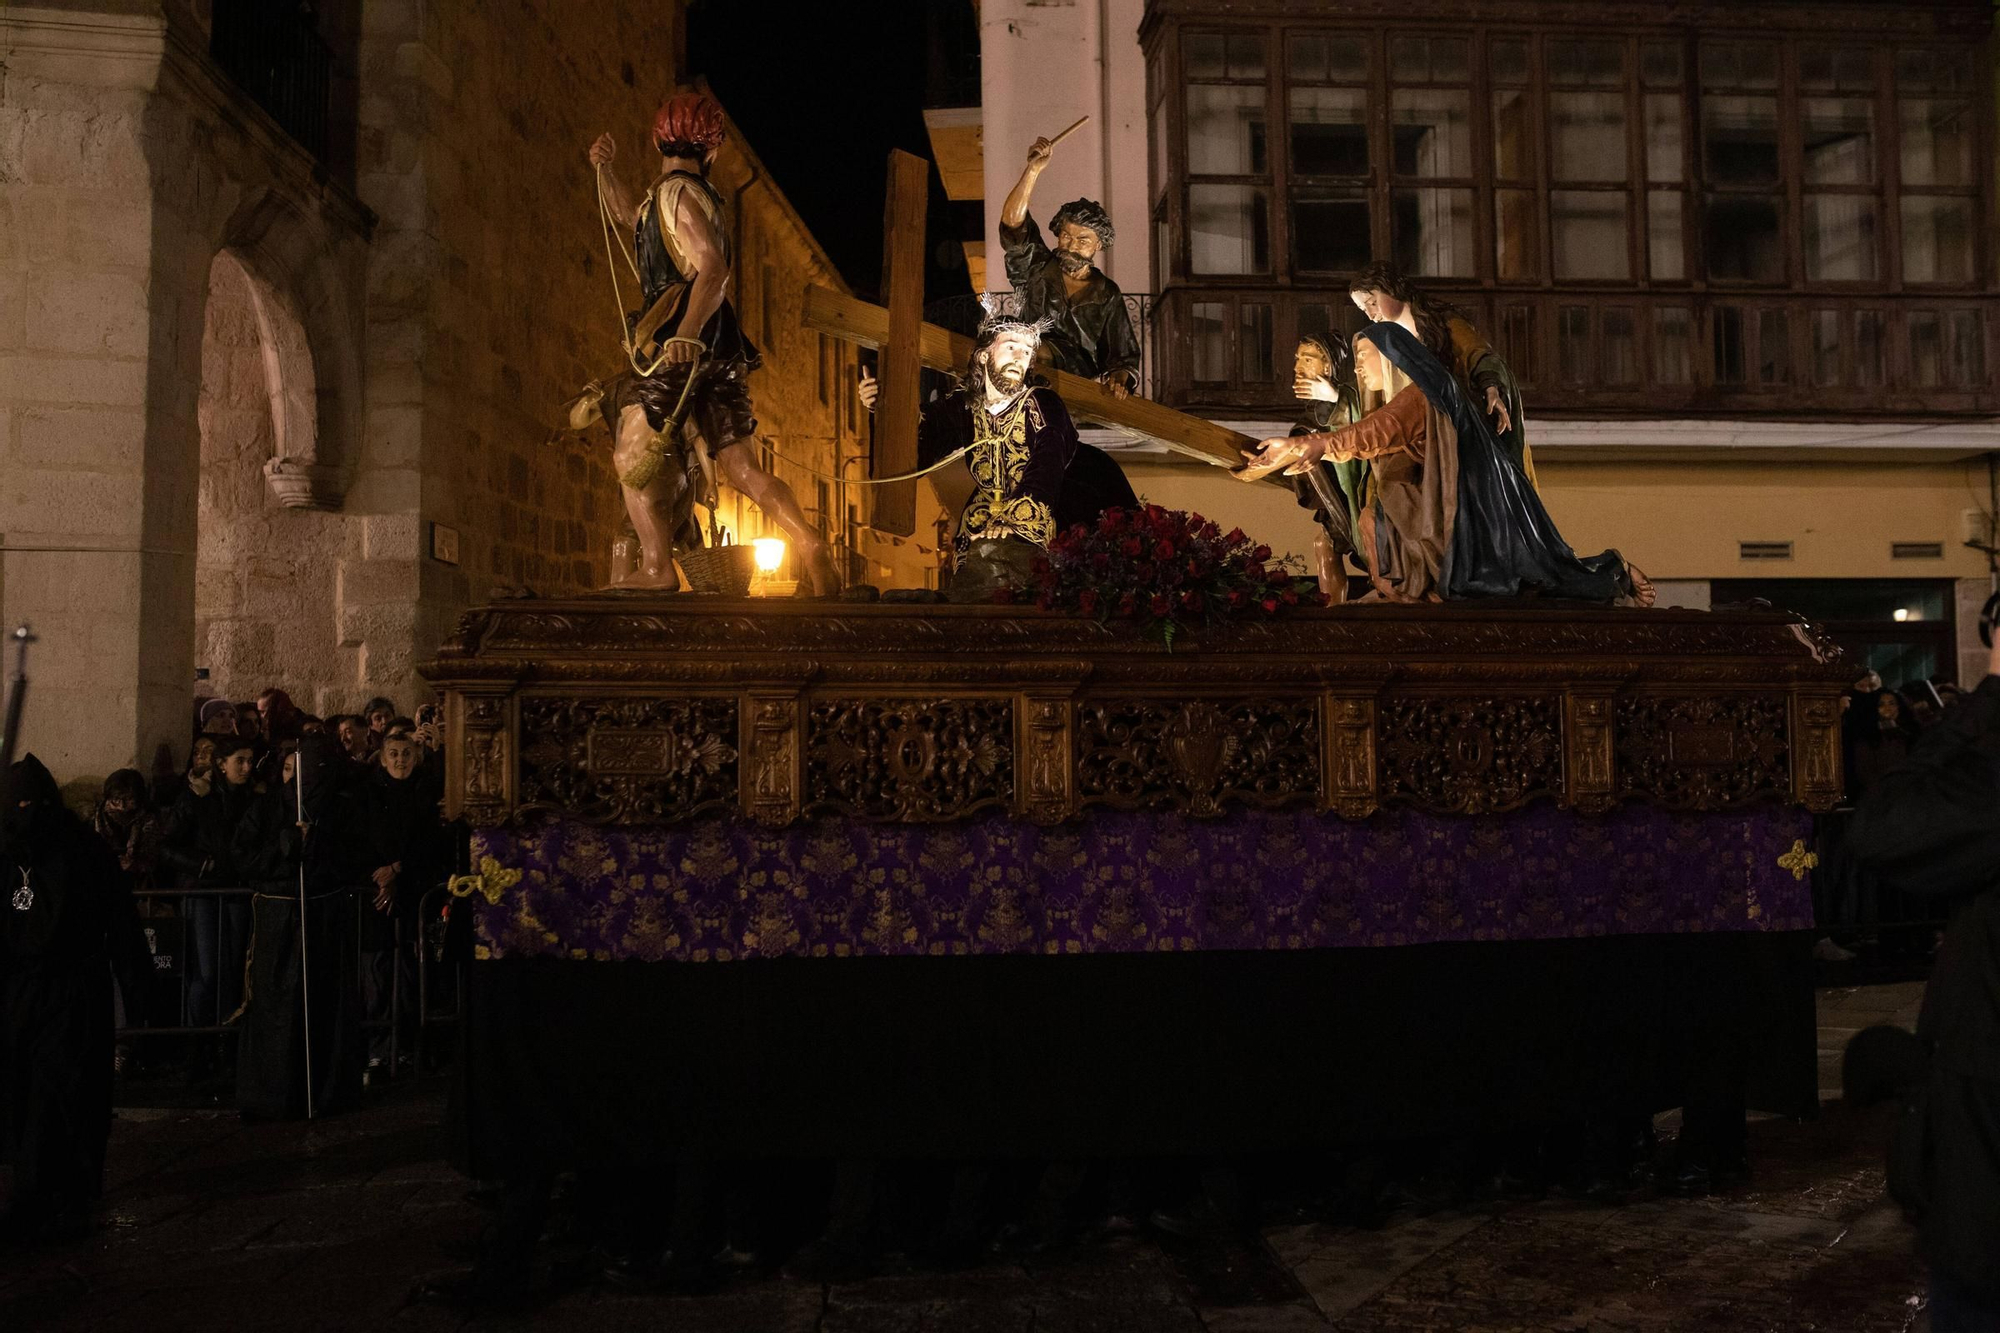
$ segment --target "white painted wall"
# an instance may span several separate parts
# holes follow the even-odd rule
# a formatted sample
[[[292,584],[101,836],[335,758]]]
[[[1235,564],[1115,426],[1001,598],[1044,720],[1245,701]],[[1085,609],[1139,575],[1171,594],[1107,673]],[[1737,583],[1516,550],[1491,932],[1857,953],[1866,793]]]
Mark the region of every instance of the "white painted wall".
[[[983,127],[988,286],[1005,287],[1004,269],[998,238],[998,221],[1004,201],[1019,176],[1029,144],[1038,136],[1053,136],[1083,114],[1093,119],[1063,142],[1036,188],[1030,212],[1043,225],[1060,205],[1081,195],[1097,199],[1110,212],[1118,242],[1099,262],[1125,292],[1151,291],[1150,240],[1144,62],[1137,35],[1145,0],[988,0],[981,6]]]

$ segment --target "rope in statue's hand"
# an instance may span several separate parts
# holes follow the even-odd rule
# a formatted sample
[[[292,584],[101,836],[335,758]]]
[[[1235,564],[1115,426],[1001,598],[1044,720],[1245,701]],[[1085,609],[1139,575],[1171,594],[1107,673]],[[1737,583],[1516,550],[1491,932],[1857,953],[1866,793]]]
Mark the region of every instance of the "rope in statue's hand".
[[[614,249],[618,258],[622,257],[637,282],[643,283],[634,255],[626,250],[621,240],[615,242],[611,225],[613,217],[604,186],[604,164],[598,162],[595,166],[595,191],[607,255],[607,267],[613,291],[617,325],[621,331],[620,342],[633,371],[642,378],[650,377],[666,364],[668,354],[664,346],[659,356],[648,365],[641,364],[626,321],[626,309],[619,284]],[[689,364],[689,384],[693,379],[694,366]]]

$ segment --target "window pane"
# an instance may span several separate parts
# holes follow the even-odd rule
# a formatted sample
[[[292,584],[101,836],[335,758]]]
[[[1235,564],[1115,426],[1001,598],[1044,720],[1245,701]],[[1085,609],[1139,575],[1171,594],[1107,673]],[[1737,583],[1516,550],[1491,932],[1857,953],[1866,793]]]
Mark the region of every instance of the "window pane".
[[[1776,183],[1780,179],[1777,98],[1717,96],[1701,100],[1704,162],[1710,183],[1747,185]]]
[[[1294,87],[1289,92],[1291,163],[1295,174],[1365,176],[1369,173],[1367,97],[1364,89]]]
[[[1532,385],[1536,378],[1535,308],[1531,306],[1508,306],[1501,309],[1499,321],[1501,337],[1498,349],[1522,386]]]
[[[1791,359],[1787,313],[1784,309],[1765,309],[1759,312],[1759,382],[1765,384],[1788,384],[1791,380]]]
[[[1444,277],[1468,277],[1474,274],[1473,253],[1472,191],[1465,189],[1398,189],[1392,193],[1393,249],[1397,264],[1413,276]]]
[[[1613,39],[1555,39],[1549,43],[1549,75],[1552,82],[1599,87],[1619,87],[1624,83],[1625,47],[1624,41]]]
[[[1773,89],[1777,87],[1778,71],[1777,47],[1773,44],[1753,42],[1706,42],[1701,45],[1700,62],[1702,82],[1711,87],[1735,87],[1755,89]]]
[[[1879,388],[1885,383],[1884,337],[1884,316],[1880,311],[1862,310],[1855,314],[1855,381],[1858,386],[1866,388]]]
[[[1189,79],[1215,78],[1227,78],[1227,60],[1225,39],[1221,34],[1190,33],[1183,35],[1183,49],[1186,74]]]
[[[1489,75],[1493,81],[1503,83],[1527,83],[1530,76],[1528,45],[1524,39],[1494,38],[1489,47]]]
[[[1714,377],[1717,385],[1742,384],[1745,378],[1745,359],[1742,311],[1739,307],[1717,306],[1714,311]]]
[[[1627,195],[1608,191],[1552,191],[1551,196],[1551,245],[1556,278],[1591,280],[1629,278]]]
[[[1392,136],[1395,173],[1402,176],[1437,177],[1471,177],[1469,113],[1469,93],[1462,90],[1398,90],[1392,94]]]
[[[1400,83],[1463,82],[1468,79],[1468,42],[1459,38],[1397,37],[1390,41],[1390,72],[1392,81]]]
[[[1588,307],[1564,306],[1558,310],[1558,348],[1560,381],[1567,385],[1586,385],[1592,381],[1592,345]]]
[[[1876,199],[1871,195],[1831,195],[1807,194],[1804,199],[1804,257],[1807,278],[1816,281],[1865,281],[1877,278]]]
[[[1966,186],[1972,184],[1972,127],[1969,102],[1955,100],[1904,99],[1899,103],[1902,175],[1904,185]]]
[[[1262,383],[1272,380],[1272,306],[1261,303],[1246,303],[1240,308],[1239,331],[1239,378],[1245,382]]]
[[[1822,309],[1813,312],[1811,323],[1811,355],[1813,384],[1820,387],[1836,386],[1840,381],[1840,362],[1842,317],[1839,311]]]
[[[1653,191],[1648,194],[1648,229],[1649,272],[1653,279],[1666,281],[1679,281],[1685,278],[1685,245],[1682,195],[1676,191]]]
[[[1264,79],[1266,75],[1264,38],[1257,34],[1232,34],[1227,37],[1228,76],[1237,79]]]
[[[1913,376],[1918,387],[1939,387],[1943,378],[1943,325],[1937,312],[1912,312],[1908,318],[1910,353]]]
[[[1641,48],[1642,75],[1648,85],[1679,87],[1683,81],[1683,50],[1679,43],[1661,42],[1645,42]]]
[[[1194,273],[1223,275],[1264,273],[1269,270],[1268,205],[1264,190],[1248,185],[1198,184],[1190,187],[1190,219],[1191,263]]]
[[[1983,333],[1979,313],[1970,309],[1949,312],[1951,371],[1951,383],[1961,387],[1976,387],[1985,381]]]
[[[1626,103],[1622,93],[1553,93],[1549,94],[1553,179],[1560,181],[1624,181],[1627,177]]]
[[[1802,130],[1804,154],[1804,181],[1809,184],[1867,184],[1875,180],[1874,111],[1872,101],[1850,98],[1802,98]]]
[[[1833,47],[1809,45],[1800,50],[1800,84],[1807,91],[1835,91],[1872,92],[1875,84],[1872,53],[1866,47]]]
[[[1524,190],[1496,190],[1495,197],[1496,272],[1501,279],[1532,279],[1540,276],[1535,234],[1536,192]]]
[[[1647,169],[1648,179],[1663,182],[1680,182],[1683,178],[1683,98],[1672,94],[1653,94],[1644,98],[1645,116]]]
[[[1163,107],[1157,110],[1149,117],[1153,156],[1153,187],[1155,200],[1164,194],[1168,185],[1168,162],[1166,117]]]
[[[1188,169],[1190,174],[1239,175],[1260,174],[1266,170],[1265,90],[1257,87],[1192,85],[1187,90]]]
[[[1366,266],[1373,256],[1368,196],[1366,191],[1314,189],[1295,194],[1291,210],[1295,265],[1300,271],[1348,275]]]
[[[1690,310],[1679,307],[1656,307],[1653,312],[1652,350],[1653,354],[1653,378],[1656,383],[1668,385],[1684,385],[1692,382],[1692,334]]]
[[[1498,90],[1494,95],[1494,132],[1495,172],[1500,179],[1531,179],[1534,171],[1534,142],[1539,120],[1534,112],[1532,99],[1527,89]]]
[[[1194,380],[1208,382],[1225,381],[1228,377],[1228,330],[1226,325],[1227,305],[1219,302],[1196,302],[1191,305],[1191,342]]]
[[[1633,313],[1628,307],[1605,308],[1601,317],[1601,338],[1599,346],[1600,379],[1603,384],[1613,386],[1631,385],[1637,383],[1636,346]]]
[[[1157,284],[1156,290],[1163,289],[1168,281],[1175,276],[1173,260],[1174,256],[1172,234],[1168,225],[1166,209],[1163,204],[1156,213],[1154,221],[1155,235],[1153,261]]]
[[[1904,91],[1953,92],[1970,92],[1972,84],[1970,65],[1964,52],[1955,50],[1912,48],[1898,52],[1895,86]]]
[[[1705,204],[1704,239],[1708,277],[1717,279],[1768,282],[1784,281],[1785,256],[1780,225],[1781,200],[1765,195],[1712,195]]]
[[[1367,77],[1368,43],[1354,40],[1344,34],[1338,37],[1325,34],[1295,33],[1288,38],[1289,70],[1293,81],[1363,83]]]
[[[1938,282],[1963,283],[1971,281],[1973,264],[1972,201],[1965,198],[1906,196],[1901,200],[1904,281],[1922,283]]]

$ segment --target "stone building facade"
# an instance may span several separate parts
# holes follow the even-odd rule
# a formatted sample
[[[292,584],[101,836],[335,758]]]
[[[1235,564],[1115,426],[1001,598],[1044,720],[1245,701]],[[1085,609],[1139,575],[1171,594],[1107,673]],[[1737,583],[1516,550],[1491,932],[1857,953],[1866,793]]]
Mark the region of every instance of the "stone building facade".
[[[43,0],[0,8],[0,618],[34,625],[33,690],[22,740],[67,780],[184,753],[194,694],[244,698],[277,683],[316,713],[352,708],[379,692],[412,707],[423,687],[415,669],[466,607],[500,587],[557,596],[601,587],[623,512],[605,451],[545,444],[561,400],[618,365],[617,322],[584,148],[599,131],[614,132],[629,181],[650,173],[649,119],[680,75],[678,8],[517,0],[443,6],[418,0],[335,0],[318,8],[330,56],[329,124],[311,152],[218,64],[216,30],[247,10],[218,0]],[[799,329],[798,306],[806,284],[840,279],[747,146],[732,141],[717,170],[735,213],[739,305],[771,355],[751,382],[769,455],[835,476],[866,470],[851,408],[852,354]],[[876,543],[857,492],[776,462],[867,578],[922,581],[917,549]],[[761,517],[728,498],[721,521],[745,539],[762,533]]]

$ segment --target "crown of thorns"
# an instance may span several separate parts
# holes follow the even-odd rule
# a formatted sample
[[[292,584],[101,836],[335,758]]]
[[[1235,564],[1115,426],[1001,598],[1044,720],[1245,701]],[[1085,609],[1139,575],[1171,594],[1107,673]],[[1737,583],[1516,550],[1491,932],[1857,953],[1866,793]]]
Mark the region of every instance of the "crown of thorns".
[[[978,329],[977,340],[980,345],[988,345],[1003,334],[1014,334],[1026,336],[1037,342],[1058,322],[1053,315],[1045,315],[1033,321],[1006,312],[1000,299],[991,293],[980,297],[985,316]]]
[[[1051,233],[1058,235],[1066,223],[1088,228],[1096,233],[1102,246],[1108,247],[1113,244],[1115,232],[1109,214],[1096,200],[1079,198],[1062,206],[1051,219]]]

